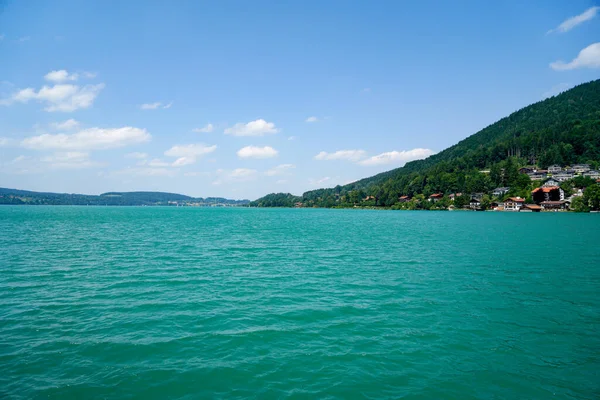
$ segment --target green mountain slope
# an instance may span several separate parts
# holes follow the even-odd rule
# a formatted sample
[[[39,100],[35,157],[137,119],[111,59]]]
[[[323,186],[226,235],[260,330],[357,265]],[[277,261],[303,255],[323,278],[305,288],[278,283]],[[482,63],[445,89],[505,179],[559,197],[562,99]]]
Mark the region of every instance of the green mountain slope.
[[[541,169],[553,164],[568,165],[579,163],[590,163],[597,168],[600,160],[600,79],[577,86],[559,95],[528,106],[502,119],[454,145],[426,159],[407,163],[404,167],[385,172],[347,185],[329,189],[319,189],[304,193],[301,200],[307,205],[329,207],[338,205],[350,206],[364,200],[366,196],[376,197],[372,205],[393,206],[401,195],[413,196],[419,194],[427,196],[433,193],[484,192],[498,186],[511,186],[525,193],[529,183],[524,180],[524,175],[515,173],[516,167],[524,165],[538,165]],[[490,174],[483,174],[480,170],[489,170]],[[257,205],[261,199],[250,204]]]
[[[27,204],[38,205],[42,204],[51,205],[109,205],[114,206],[167,205],[173,205],[177,204],[184,205],[245,205],[250,202],[247,200],[233,200],[221,198],[195,198],[180,194],[160,192],[110,192],[99,195],[68,194],[62,193],[37,192],[13,189],[0,188],[0,204]]]

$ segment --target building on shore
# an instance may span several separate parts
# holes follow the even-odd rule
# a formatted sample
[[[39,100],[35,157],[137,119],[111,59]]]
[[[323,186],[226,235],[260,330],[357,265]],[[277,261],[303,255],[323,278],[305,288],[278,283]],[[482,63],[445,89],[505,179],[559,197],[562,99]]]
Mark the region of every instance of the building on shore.
[[[430,195],[428,200],[431,202],[437,202],[442,199],[444,195],[441,193],[438,193]]]
[[[535,203],[539,204],[545,201],[565,201],[565,195],[564,190],[557,186],[543,186],[538,188],[537,188],[532,191],[532,198]]]
[[[567,201],[562,200],[564,201],[545,201],[540,203],[540,205],[544,211],[558,211],[567,210],[569,207],[570,203]]]
[[[461,197],[462,195],[462,193],[453,193],[448,196],[451,201],[454,201],[457,197]]]
[[[542,211],[542,207],[540,205],[534,204],[524,204],[520,210],[520,212],[540,212]]]
[[[504,204],[504,210],[507,211],[518,211],[523,207],[525,200],[525,199],[518,197],[511,197],[505,201]]]
[[[481,202],[479,199],[473,198],[470,200],[469,207],[470,209],[476,211],[481,210]]]

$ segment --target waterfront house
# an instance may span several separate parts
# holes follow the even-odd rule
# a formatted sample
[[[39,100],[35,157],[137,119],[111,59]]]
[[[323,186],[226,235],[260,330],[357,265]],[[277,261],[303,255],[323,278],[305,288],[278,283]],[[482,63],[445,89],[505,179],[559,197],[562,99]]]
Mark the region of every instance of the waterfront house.
[[[556,165],[556,164],[548,167],[548,173],[553,174],[557,173],[562,171],[562,167],[560,165]]]
[[[407,202],[411,200],[410,196],[404,195],[399,197],[398,202],[403,203]]]
[[[434,203],[442,199],[444,195],[441,193],[437,193],[429,196],[429,200],[430,202],[433,201]]]
[[[368,196],[363,200],[365,201],[376,200],[375,196]]]
[[[469,207],[470,209],[475,210],[480,210],[481,208],[481,204],[480,200],[476,199],[477,198],[473,198],[470,200]]]
[[[543,210],[548,211],[555,211],[564,210],[568,209],[569,205],[569,201],[545,201],[540,204]]]
[[[532,191],[532,197],[535,203],[538,204],[545,201],[560,201],[564,200],[565,195],[564,190],[557,186],[543,186]]]
[[[542,208],[540,205],[534,204],[524,204],[520,210],[520,212],[539,212],[543,209]]]
[[[525,199],[518,197],[511,197],[505,201],[504,206],[504,210],[507,211],[519,211],[522,207],[524,204]]]
[[[590,170],[590,165],[588,164],[577,164],[572,167],[575,172],[580,174],[583,173],[584,173]]]

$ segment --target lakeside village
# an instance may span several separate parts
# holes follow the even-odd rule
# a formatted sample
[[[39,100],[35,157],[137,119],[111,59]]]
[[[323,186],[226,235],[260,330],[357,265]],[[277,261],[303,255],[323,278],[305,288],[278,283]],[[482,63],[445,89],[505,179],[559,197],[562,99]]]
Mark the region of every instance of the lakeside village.
[[[511,187],[499,187],[488,193],[473,193],[469,194],[457,193],[446,194],[440,193],[435,193],[429,196],[417,195],[413,197],[404,195],[398,198],[398,202],[392,209],[417,209],[460,210],[483,211],[488,210],[514,212],[552,212],[572,210],[572,204],[583,199],[586,189],[583,185],[579,188],[575,181],[582,180],[592,183],[600,184],[600,171],[592,170],[588,164],[578,164],[571,167],[565,167],[558,165],[553,165],[544,170],[532,166],[520,168],[519,173],[527,175],[532,182],[538,182],[539,186],[532,190],[528,198],[510,196]],[[376,206],[378,198],[371,195],[364,198],[361,206],[355,205],[354,208]],[[304,207],[303,202],[297,202],[294,207]],[[568,196],[562,186],[569,186]],[[573,185],[563,185],[570,181]],[[479,171],[486,174],[490,171]]]

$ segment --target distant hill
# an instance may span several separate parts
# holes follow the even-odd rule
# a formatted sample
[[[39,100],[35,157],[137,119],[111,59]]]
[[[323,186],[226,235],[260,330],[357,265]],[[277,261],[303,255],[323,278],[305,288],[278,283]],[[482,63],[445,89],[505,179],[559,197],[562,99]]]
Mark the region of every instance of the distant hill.
[[[195,198],[188,196],[179,194],[162,192],[109,192],[98,195],[68,194],[64,193],[37,192],[14,189],[0,188],[0,204],[56,205],[98,205],[121,206],[138,206],[142,205],[149,206],[165,205],[206,206],[243,206],[248,204],[250,200],[233,200],[222,198]]]
[[[428,158],[407,163],[404,167],[378,174],[343,186],[306,192],[299,198],[305,205],[322,207],[349,206],[359,203],[368,196],[374,196],[373,206],[393,206],[401,195],[413,196],[420,194],[427,196],[434,193],[477,192],[486,192],[497,186],[512,186],[514,192],[526,193],[528,182],[513,172],[517,166],[534,165],[545,168],[553,164],[570,165],[577,163],[589,163],[596,169],[600,160],[600,79],[577,86],[568,91],[526,107],[502,119],[446,149]],[[266,196],[251,203],[256,206],[265,200]],[[483,169],[490,173],[482,173]]]
[[[260,207],[292,207],[298,202],[302,202],[302,197],[293,195],[289,193],[274,193],[265,196],[255,201],[251,202],[251,206]]]

